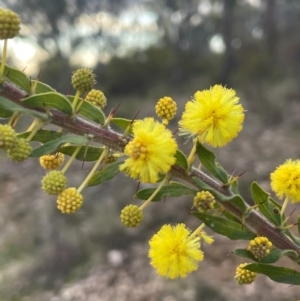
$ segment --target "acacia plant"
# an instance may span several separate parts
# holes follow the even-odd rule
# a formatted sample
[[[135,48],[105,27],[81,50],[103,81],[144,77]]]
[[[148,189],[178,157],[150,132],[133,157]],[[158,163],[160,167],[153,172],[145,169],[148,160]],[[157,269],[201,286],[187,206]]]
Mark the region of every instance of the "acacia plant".
[[[161,276],[173,279],[186,276],[198,268],[199,262],[205,259],[200,244],[202,240],[209,244],[213,243],[213,238],[207,235],[203,228],[208,227],[216,233],[227,237],[232,240],[249,240],[247,247],[233,251],[236,255],[244,257],[246,262],[237,267],[235,278],[239,284],[249,284],[254,280],[257,273],[261,273],[278,282],[296,285],[300,285],[300,273],[294,270],[273,265],[283,256],[288,256],[297,266],[300,262],[300,238],[291,232],[285,212],[286,205],[289,201],[293,203],[300,202],[300,161],[288,159],[271,174],[271,187],[279,199],[284,199],[283,205],[275,200],[254,181],[251,186],[252,196],[255,206],[249,206],[239,192],[238,183],[239,177],[230,176],[217,161],[212,148],[223,147],[235,138],[242,129],[245,113],[234,90],[216,85],[207,90],[199,91],[187,102],[179,123],[179,135],[185,135],[191,147],[190,154],[186,156],[179,148],[175,136],[167,127],[170,120],[174,118],[177,110],[176,102],[171,97],[163,97],[156,104],[157,121],[154,117],[132,120],[116,117],[115,111],[105,116],[102,110],[106,104],[106,98],[102,91],[93,89],[95,77],[92,71],[86,68],[80,69],[73,74],[71,82],[76,91],[75,96],[60,94],[48,85],[37,80],[31,80],[25,73],[6,65],[7,40],[18,35],[20,27],[20,17],[10,10],[0,9],[0,38],[4,40],[0,73],[0,117],[7,123],[0,125],[0,146],[13,161],[21,162],[31,156],[39,159],[41,166],[51,171],[42,179],[42,188],[46,193],[56,196],[57,208],[64,214],[74,214],[84,205],[82,191],[90,186],[99,185],[111,179],[121,172],[140,182],[153,184],[153,188],[140,189],[134,197],[145,202],[140,206],[130,204],[123,209],[120,216],[122,223],[128,227],[138,227],[143,219],[143,212],[150,203],[159,201],[169,196],[176,197],[187,195],[194,199],[191,211],[193,217],[199,220],[199,227],[193,232],[182,223],[174,225],[164,225],[150,240],[149,258],[151,264]],[[68,187],[66,173],[74,159],[84,161],[94,161],[95,165],[79,187]],[[31,125],[21,133],[16,133],[14,128],[22,115],[30,115],[33,119]],[[202,165],[198,168],[193,165],[196,157],[200,159]],[[31,141],[39,142],[39,146],[33,149]],[[61,170],[65,155],[70,157]],[[119,128],[119,132],[112,130],[110,124]],[[56,130],[49,130],[49,124],[56,126]],[[200,169],[203,165],[207,172]]]

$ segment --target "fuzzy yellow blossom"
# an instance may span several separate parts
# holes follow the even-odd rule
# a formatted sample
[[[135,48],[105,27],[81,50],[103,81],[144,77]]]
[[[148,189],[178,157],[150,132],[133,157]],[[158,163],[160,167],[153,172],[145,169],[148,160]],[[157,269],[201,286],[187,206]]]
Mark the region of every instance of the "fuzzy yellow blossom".
[[[125,153],[128,157],[120,167],[120,169],[131,177],[145,183],[156,183],[159,179],[159,174],[165,174],[169,171],[171,167],[176,161],[174,156],[177,149],[177,144],[170,131],[162,124],[156,121],[152,118],[146,118],[143,120],[139,120],[134,122],[132,131],[134,136],[133,140],[129,142],[125,148]]]
[[[277,168],[271,175],[271,187],[272,189],[280,199],[287,198],[293,203],[300,202],[300,160],[294,160],[288,159],[285,163],[277,167]]]
[[[239,99],[234,90],[225,88],[220,85],[216,85],[208,90],[200,91],[196,92],[192,100],[188,101],[183,112],[182,118],[179,122],[181,135],[197,136],[200,143],[206,143],[214,147],[221,147],[225,145],[235,138],[241,130],[244,119],[244,110],[241,104],[238,103]]]
[[[203,260],[204,256],[202,251],[200,249],[200,238],[198,235],[190,236],[190,230],[183,224],[178,224],[173,227],[170,225],[164,225],[151,239],[149,243],[150,247],[149,256],[151,260],[151,264],[155,269],[159,275],[172,279],[181,278],[185,278],[190,273],[194,271],[198,268],[198,262]]]

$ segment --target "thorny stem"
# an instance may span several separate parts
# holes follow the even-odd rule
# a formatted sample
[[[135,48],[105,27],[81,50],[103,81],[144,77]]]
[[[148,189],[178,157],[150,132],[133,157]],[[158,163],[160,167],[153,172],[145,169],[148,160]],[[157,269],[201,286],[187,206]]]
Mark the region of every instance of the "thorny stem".
[[[74,118],[54,109],[47,109],[51,114],[51,123],[60,127],[69,132],[79,135],[93,135],[93,141],[98,142],[113,150],[123,152],[125,146],[130,141],[130,137],[126,137],[109,129],[106,129],[95,123],[80,116]],[[300,246],[288,238],[282,230],[265,218],[262,214],[255,210],[250,210],[250,206],[246,204],[246,209],[248,212],[246,216],[243,211],[230,201],[224,202],[216,200],[229,212],[242,221],[244,226],[256,234],[268,237],[277,248],[286,250],[287,249],[293,250],[300,254]],[[230,197],[232,195],[230,191],[201,171],[192,166],[190,173],[178,166],[173,166],[170,171],[171,177],[177,177],[194,186],[197,187],[197,184],[193,178],[197,178],[206,184],[222,195]],[[28,96],[27,93],[11,82],[7,81],[0,86],[0,96],[4,97],[23,107],[40,112],[44,112],[47,110],[40,108],[34,108],[26,106],[22,104],[22,99]],[[298,258],[296,263],[300,264],[300,260]]]

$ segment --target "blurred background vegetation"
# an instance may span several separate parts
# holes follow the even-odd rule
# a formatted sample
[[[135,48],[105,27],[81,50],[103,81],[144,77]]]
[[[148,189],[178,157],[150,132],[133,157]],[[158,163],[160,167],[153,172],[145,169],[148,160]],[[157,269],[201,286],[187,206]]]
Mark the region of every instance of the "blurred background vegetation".
[[[269,191],[269,174],[287,158],[299,158],[300,92],[300,0],[135,0],[5,0],[2,5],[19,13],[23,22],[21,36],[9,42],[10,65],[20,68],[34,79],[41,71],[40,80],[49,84],[62,93],[70,91],[70,76],[76,68],[85,66],[93,69],[97,76],[97,88],[103,90],[108,99],[107,113],[121,103],[116,115],[132,119],[139,110],[139,117],[153,115],[156,101],[166,95],[171,96],[178,102],[179,114],[171,126],[174,131],[185,103],[195,92],[215,84],[222,84],[235,89],[247,111],[244,130],[237,139],[223,149],[217,150],[219,161],[226,167],[228,172],[237,175],[246,171],[240,181],[241,192],[250,203],[251,197],[249,186],[251,181],[257,180]],[[223,237],[216,236],[213,246],[204,246],[205,258],[198,271],[184,280],[168,281],[158,277],[149,265],[147,254],[147,240],[165,223],[185,222],[193,229],[199,222],[188,214],[193,201],[189,198],[171,199],[147,207],[144,224],[137,229],[124,229],[119,220],[119,212],[127,203],[139,201],[131,199],[137,188],[134,182],[122,175],[104,185],[84,191],[85,202],[81,211],[69,217],[61,214],[55,209],[55,199],[41,192],[40,183],[44,172],[33,158],[21,164],[11,162],[1,153],[0,186],[0,300],[103,301],[129,301],[264,300],[290,300],[297,297],[297,288],[273,283],[261,275],[254,284],[244,287],[237,286],[233,278],[236,265],[243,261],[230,253],[236,247],[246,247],[246,242],[232,242]],[[90,169],[90,165],[77,162],[68,175],[69,186],[78,186]],[[290,219],[299,215],[299,206]],[[24,119],[20,131],[30,120]],[[294,269],[293,263],[282,261]]]

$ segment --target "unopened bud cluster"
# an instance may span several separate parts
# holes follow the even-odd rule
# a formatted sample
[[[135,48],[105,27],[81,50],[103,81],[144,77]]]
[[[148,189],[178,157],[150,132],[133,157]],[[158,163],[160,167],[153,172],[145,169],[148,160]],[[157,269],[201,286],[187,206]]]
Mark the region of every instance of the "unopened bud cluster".
[[[75,71],[72,76],[72,84],[74,88],[82,93],[85,93],[90,91],[96,82],[95,79],[95,74],[90,69],[86,68],[82,68]]]
[[[20,30],[20,22],[21,22],[19,17],[17,14],[10,10],[4,9],[0,9],[0,39],[9,39],[14,37],[18,35]]]
[[[268,238],[261,236],[262,237],[257,237],[249,242],[249,244],[247,248],[247,250],[249,250],[257,260],[260,260],[265,257],[269,254],[272,247],[272,243],[268,240]]]
[[[26,160],[30,155],[32,151],[32,148],[30,144],[27,140],[23,138],[19,138],[16,143],[14,147],[7,150],[7,153],[8,157],[14,161],[20,162]]]
[[[164,98],[160,98],[155,107],[156,113],[158,117],[162,118],[165,122],[166,123],[174,118],[176,114],[177,110],[177,105],[175,101],[170,97],[162,97]]]
[[[214,196],[208,191],[199,191],[194,198],[193,207],[194,208],[195,208],[201,213],[206,213],[214,209],[216,202]]]
[[[256,277],[256,273],[248,270],[244,268],[249,264],[247,263],[243,263],[238,266],[236,270],[236,274],[234,278],[237,280],[238,284],[242,285],[243,284],[250,284],[254,281]]]
[[[72,187],[66,189],[59,194],[57,200],[57,208],[63,213],[69,214],[72,213],[76,212],[82,205],[83,201],[83,196],[79,193],[77,192],[76,188]]]
[[[106,106],[107,102],[107,100],[103,92],[99,90],[93,89],[86,95],[85,100],[98,107],[102,110]]]
[[[0,148],[4,149],[6,150],[11,149],[16,145],[17,141],[17,136],[15,130],[9,125],[4,124],[3,126],[1,123],[0,128]]]
[[[42,181],[42,189],[47,193],[50,195],[57,195],[62,192],[65,188],[66,187],[67,179],[63,173],[61,171],[53,170],[46,174]]]
[[[41,157],[40,156],[39,162],[40,160],[40,165],[45,169],[52,170],[56,169],[61,166],[64,161],[64,154],[59,152],[58,152],[54,154],[45,155]]]
[[[9,125],[0,125],[0,148],[1,148],[7,151],[7,154],[10,159],[14,161],[19,162],[26,160],[30,155],[32,151],[32,148],[30,144],[26,139],[22,138],[18,138],[16,133],[14,129]]]
[[[139,226],[143,219],[143,213],[141,209],[137,206],[132,204],[128,205],[121,211],[120,219],[121,217],[121,222],[127,227],[135,227]]]

